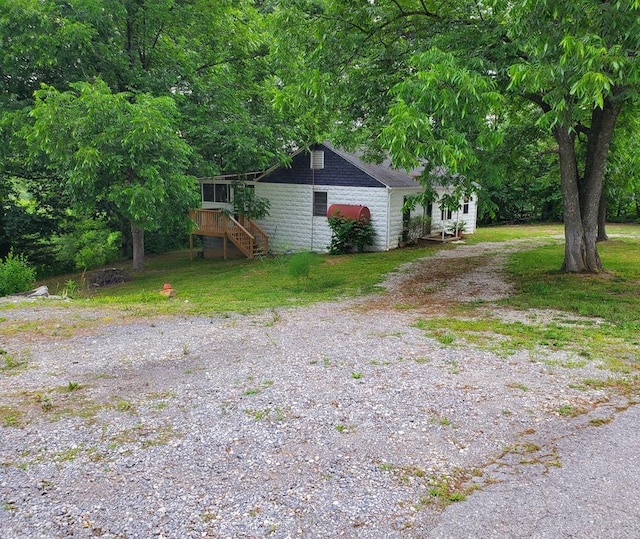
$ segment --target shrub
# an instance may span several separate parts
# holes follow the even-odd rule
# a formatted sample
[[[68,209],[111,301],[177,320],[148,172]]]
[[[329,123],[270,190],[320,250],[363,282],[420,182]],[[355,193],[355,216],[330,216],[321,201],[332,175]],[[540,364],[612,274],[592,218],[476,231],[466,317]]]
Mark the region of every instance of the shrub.
[[[405,241],[408,241],[413,244],[418,242],[425,234],[429,234],[431,226],[431,219],[428,217],[415,216],[410,219],[407,228],[407,237]]]
[[[311,265],[314,257],[312,253],[308,252],[294,254],[290,259],[288,265],[288,271],[290,276],[299,282],[300,280],[309,278]]]
[[[77,270],[90,269],[110,263],[120,258],[121,248],[121,232],[110,230],[103,221],[96,219],[89,219],[75,223],[70,233],[60,236],[56,240],[58,251],[57,255],[58,261],[65,263],[72,263]]]
[[[447,227],[446,232],[452,235],[456,235],[456,231],[459,236],[460,236],[465,232],[466,228],[466,222],[464,221],[458,221],[457,223],[455,222],[449,223]]]
[[[361,220],[357,221],[356,220],[334,215],[328,219],[328,224],[332,231],[332,238],[329,247],[330,254],[344,254],[352,252],[355,249],[359,251],[363,251],[365,247],[373,244],[375,237],[375,231],[370,221]]]
[[[0,261],[0,296],[5,296],[11,294],[28,291],[34,287],[36,275],[34,270],[28,263],[23,255],[14,255],[11,250],[4,261]]]

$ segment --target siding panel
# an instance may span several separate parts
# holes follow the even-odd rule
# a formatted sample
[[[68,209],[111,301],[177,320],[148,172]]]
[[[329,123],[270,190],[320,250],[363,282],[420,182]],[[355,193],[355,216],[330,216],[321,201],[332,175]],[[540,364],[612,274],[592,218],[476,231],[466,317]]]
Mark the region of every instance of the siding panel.
[[[271,203],[270,215],[259,223],[270,236],[270,244],[274,252],[313,250],[322,252],[326,251],[331,239],[331,232],[326,217],[312,217],[312,189],[310,185],[298,185],[267,183],[257,182],[256,187],[256,194],[268,198]],[[358,188],[341,186],[316,186],[316,191],[326,191],[328,207],[332,204],[351,204],[367,206],[371,210],[372,223],[376,232],[376,238],[371,250],[385,250],[389,248],[387,241],[387,189]]]
[[[330,186],[375,187],[384,188],[385,186],[335,153],[322,146],[317,147],[325,150],[325,168],[313,171],[310,167],[310,152],[302,152],[294,156],[290,167],[279,167],[267,175],[262,177],[258,183],[295,184],[303,185]]]

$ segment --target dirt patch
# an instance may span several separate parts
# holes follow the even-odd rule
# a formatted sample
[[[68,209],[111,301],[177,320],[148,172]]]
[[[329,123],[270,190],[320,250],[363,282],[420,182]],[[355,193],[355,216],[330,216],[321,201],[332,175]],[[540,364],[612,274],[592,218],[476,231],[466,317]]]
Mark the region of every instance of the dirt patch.
[[[528,239],[503,243],[485,243],[474,245],[458,245],[456,249],[440,251],[434,255],[402,266],[388,277],[387,281],[382,285],[388,294],[383,297],[378,297],[366,303],[366,308],[375,309],[386,309],[405,305],[434,311],[438,311],[456,304],[485,301],[495,301],[509,296],[512,292],[512,286],[508,281],[504,268],[508,255],[519,250],[531,249],[542,243]]]

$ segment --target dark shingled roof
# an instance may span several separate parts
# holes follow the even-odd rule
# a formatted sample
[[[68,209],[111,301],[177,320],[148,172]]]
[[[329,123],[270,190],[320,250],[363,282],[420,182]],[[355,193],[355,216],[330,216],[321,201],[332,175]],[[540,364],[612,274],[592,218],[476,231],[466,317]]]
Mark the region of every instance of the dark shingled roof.
[[[421,173],[417,170],[414,175],[400,170],[394,169],[389,159],[380,164],[367,163],[361,159],[361,154],[355,153],[349,153],[345,151],[337,149],[327,142],[324,142],[313,146],[317,147],[322,146],[359,169],[375,181],[389,188],[419,188],[420,184],[415,178]],[[266,171],[255,180],[261,181],[283,165],[275,165]],[[305,151],[305,148],[300,148],[291,155],[292,158]]]
[[[323,145],[373,178],[388,187],[395,188],[415,188],[420,186],[417,180],[409,173],[392,168],[390,161],[386,160],[380,164],[374,164],[363,161],[358,154],[348,153],[333,147],[328,143],[324,141]]]

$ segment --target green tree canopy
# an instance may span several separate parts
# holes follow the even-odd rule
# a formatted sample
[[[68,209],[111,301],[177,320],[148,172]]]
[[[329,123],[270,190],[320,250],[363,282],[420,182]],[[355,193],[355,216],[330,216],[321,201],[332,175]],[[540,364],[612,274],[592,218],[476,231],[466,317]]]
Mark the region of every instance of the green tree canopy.
[[[596,244],[598,211],[606,160],[619,113],[637,103],[640,78],[638,47],[640,36],[640,2],[522,0],[516,2],[496,0],[481,4],[467,0],[439,3],[421,0],[385,0],[357,3],[346,0],[300,0],[278,12],[278,23],[292,31],[288,44],[283,37],[274,50],[282,60],[279,106],[299,116],[319,135],[352,145],[365,144],[375,157],[388,151],[397,165],[404,167],[443,165],[467,179],[485,181],[493,172],[485,162],[506,138],[506,128],[521,120],[544,130],[554,141],[558,155],[566,242],[564,269],[571,272],[601,270]],[[309,64],[308,70],[286,69],[285,57]],[[514,116],[514,109],[527,110],[527,114]]]
[[[27,137],[35,156],[44,151],[48,159],[50,167],[64,176],[66,188],[78,204],[93,205],[98,201],[108,201],[120,216],[130,222],[132,232],[134,269],[141,270],[144,266],[144,231],[156,228],[165,214],[178,211],[186,213],[193,200],[195,179],[185,174],[189,164],[190,147],[180,136],[177,129],[178,117],[174,101],[167,97],[153,97],[147,94],[113,93],[103,81],[93,83],[74,83],[68,92],[60,92],[48,85],[36,92],[36,102],[31,114],[36,119]]]
[[[69,204],[66,193],[76,192],[78,171],[65,169],[60,161],[55,168],[27,148],[24,134],[31,130],[35,117],[29,113],[35,105],[34,94],[44,84],[63,94],[70,91],[77,96],[81,93],[79,83],[106,85],[114,96],[128,94],[127,100],[142,108],[145,102],[154,110],[159,105],[150,98],[163,98],[172,100],[179,114],[171,113],[173,128],[180,133],[180,140],[191,147],[187,172],[195,176],[211,176],[222,172],[239,173],[263,169],[286,157],[288,142],[295,138],[286,117],[271,107],[271,74],[267,53],[272,29],[264,21],[268,3],[249,0],[162,0],[151,2],[140,0],[4,0],[0,5],[0,193],[16,193],[15,197],[4,196],[0,220],[0,252],[6,252],[22,239],[8,233],[9,220],[20,213],[17,204],[22,196],[30,198],[38,208],[52,203],[57,206],[39,232],[42,237],[55,234]],[[93,214],[110,213],[113,202],[102,196]],[[133,189],[127,189],[117,196],[141,196]],[[164,219],[162,230],[172,227],[171,219]],[[90,151],[85,148],[87,164],[91,161]],[[96,189],[105,180],[95,179]],[[75,184],[65,189],[67,179]],[[138,129],[136,135],[147,136]]]

